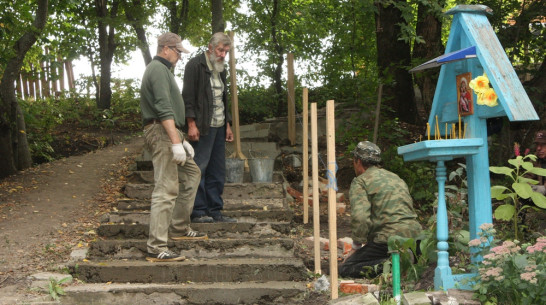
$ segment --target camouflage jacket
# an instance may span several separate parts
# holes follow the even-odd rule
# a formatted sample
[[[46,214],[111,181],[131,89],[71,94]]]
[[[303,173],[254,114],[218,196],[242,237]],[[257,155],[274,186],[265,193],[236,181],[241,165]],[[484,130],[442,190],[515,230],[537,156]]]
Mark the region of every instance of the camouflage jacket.
[[[355,243],[364,243],[371,241],[378,243],[386,243],[389,237],[393,235],[398,235],[404,237],[417,237],[421,231],[421,226],[417,221],[417,216],[413,208],[413,202],[406,184],[402,179],[395,174],[379,167],[372,166],[353,180],[350,189],[351,217],[352,238]]]

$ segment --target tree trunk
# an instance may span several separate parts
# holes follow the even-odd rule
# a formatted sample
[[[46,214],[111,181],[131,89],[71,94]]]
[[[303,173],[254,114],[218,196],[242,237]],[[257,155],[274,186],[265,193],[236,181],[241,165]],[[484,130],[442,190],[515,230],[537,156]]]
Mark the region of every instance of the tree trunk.
[[[6,58],[7,63],[0,84],[0,156],[0,178],[13,174],[19,169],[20,170],[30,166],[28,147],[26,137],[22,137],[14,136],[14,131],[18,131],[17,116],[17,110],[18,106],[15,94],[15,87],[14,81],[18,76],[26,54],[35,42],[43,29],[46,23],[48,15],[48,0],[38,0],[37,3],[36,17],[28,32],[24,33],[20,39],[14,44],[13,58]],[[17,139],[26,143],[18,145]],[[16,153],[26,149],[20,156]],[[19,158],[20,162],[14,162]],[[23,164],[26,167],[18,167]],[[21,116],[20,120],[25,120]],[[26,130],[22,130],[26,135]]]
[[[112,92],[110,83],[111,79],[111,64],[116,46],[115,39],[115,28],[111,23],[106,21],[108,17],[112,20],[116,19],[119,5],[119,0],[113,0],[110,12],[108,12],[107,4],[107,0],[95,0],[96,6],[97,16],[99,19],[98,25],[99,39],[99,48],[100,58],[101,74],[99,87],[97,91],[97,105],[98,109],[109,109],[111,105]]]
[[[219,32],[224,32],[225,28],[225,23],[223,17],[223,0],[211,0],[212,23],[212,34]]]
[[[137,35],[137,39],[139,40],[138,46],[141,51],[145,64],[148,65],[152,60],[152,58],[146,36],[146,32],[140,21],[140,18],[137,18],[133,13],[134,8],[135,9],[139,10],[142,6],[142,0],[133,0],[131,5],[125,5],[125,12],[126,16]]]
[[[189,0],[181,0],[180,10],[178,5],[178,1],[169,1],[167,8],[169,12],[169,31],[176,34],[180,35],[183,40],[185,37],[185,31],[187,23],[188,18],[189,6]]]
[[[376,34],[378,61],[378,66],[380,73],[380,78],[384,80],[393,80],[384,84],[383,91],[385,103],[393,108],[396,116],[406,123],[415,123],[419,121],[413,88],[412,76],[406,69],[411,63],[410,47],[409,43],[400,40],[401,29],[399,24],[405,23],[400,10],[393,5],[384,4],[378,3],[378,11],[375,17],[377,30]],[[406,2],[399,0],[395,2]]]
[[[27,137],[26,129],[26,125],[24,119],[24,115],[21,108],[18,103],[15,105],[16,109],[16,125],[17,127],[14,133],[14,138],[17,144],[16,147],[16,157],[17,155],[16,163],[15,161],[17,169],[24,169],[28,168],[32,166],[32,159],[28,142]]]
[[[418,12],[416,28],[416,35],[421,37],[424,41],[423,43],[414,42],[412,57],[414,61],[419,59],[419,62],[429,60],[443,54],[444,50],[441,39],[442,24],[439,15],[442,12],[436,12],[430,7],[420,2],[418,6]],[[420,104],[423,112],[426,116],[430,112],[439,73],[439,69],[431,69],[414,74],[414,80],[420,91],[421,95]],[[446,1],[439,1],[438,6],[444,7]]]
[[[285,113],[287,113],[287,109],[284,97],[283,91],[282,74],[282,70],[284,62],[284,50],[283,46],[279,43],[277,35],[278,34],[277,27],[277,20],[279,12],[279,0],[273,0],[273,8],[271,16],[271,31],[272,43],[275,53],[276,60],[275,63],[276,66],[274,72],[273,79],[277,104],[276,116],[280,116]]]

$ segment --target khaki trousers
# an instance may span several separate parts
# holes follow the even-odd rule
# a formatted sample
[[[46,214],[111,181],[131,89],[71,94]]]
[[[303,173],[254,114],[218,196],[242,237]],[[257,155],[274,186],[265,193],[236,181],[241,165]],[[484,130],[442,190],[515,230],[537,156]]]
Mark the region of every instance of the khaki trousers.
[[[155,184],[151,199],[150,223],[147,247],[148,252],[157,254],[167,249],[167,245],[169,233],[180,235],[190,230],[190,217],[193,207],[197,189],[201,176],[200,169],[189,155],[184,165],[178,165],[173,161],[172,144],[163,126],[158,122],[145,127],[144,132],[146,148],[151,152],[154,171],[154,180]],[[183,133],[179,131],[180,137],[184,139]]]

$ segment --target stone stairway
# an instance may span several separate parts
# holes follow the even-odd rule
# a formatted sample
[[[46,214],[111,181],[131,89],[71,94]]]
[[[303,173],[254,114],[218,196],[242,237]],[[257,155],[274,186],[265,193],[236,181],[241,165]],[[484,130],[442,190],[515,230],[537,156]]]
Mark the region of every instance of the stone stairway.
[[[304,300],[309,273],[303,262],[294,255],[295,244],[290,235],[292,228],[292,211],[288,208],[282,175],[276,172],[272,183],[250,183],[226,184],[223,197],[225,201],[224,214],[237,219],[237,223],[192,224],[192,229],[208,233],[209,240],[169,241],[169,248],[187,257],[184,262],[152,263],[145,260],[149,218],[150,198],[153,187],[153,174],[149,160],[138,159],[125,187],[126,198],[120,199],[114,212],[104,216],[101,225],[96,231],[98,238],[91,243],[85,260],[72,263],[69,267],[70,273],[83,283],[65,288],[67,295],[61,299],[63,304],[280,304],[298,304]]]

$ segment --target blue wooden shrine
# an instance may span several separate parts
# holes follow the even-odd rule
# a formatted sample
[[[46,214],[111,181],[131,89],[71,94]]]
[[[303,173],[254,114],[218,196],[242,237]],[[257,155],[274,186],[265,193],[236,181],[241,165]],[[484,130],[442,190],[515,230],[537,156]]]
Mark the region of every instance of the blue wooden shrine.
[[[427,160],[436,163],[436,178],[438,186],[437,233],[438,260],[434,280],[436,290],[456,288],[470,289],[469,282],[462,280],[470,278],[473,274],[452,275],[449,264],[448,245],[448,223],[445,196],[446,167],[444,162],[463,156],[466,160],[468,192],[470,239],[478,238],[479,226],[485,223],[492,223],[492,215],[486,118],[507,116],[510,121],[518,121],[539,120],[538,116],[488,20],[486,15],[492,13],[488,7],[481,5],[460,5],[446,12],[447,15],[454,15],[447,44],[445,54],[411,70],[415,71],[441,65],[441,69],[428,122],[430,129],[431,139],[399,147],[398,152],[407,161],[418,161]],[[485,105],[477,105],[477,95],[472,93],[469,106],[463,107],[460,100],[463,95],[462,82],[465,86],[473,79],[485,73],[498,98],[498,105],[492,107]]]

